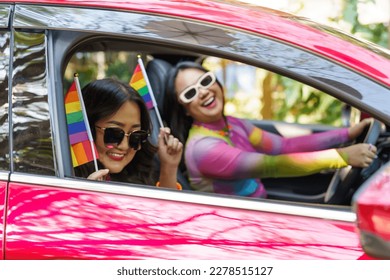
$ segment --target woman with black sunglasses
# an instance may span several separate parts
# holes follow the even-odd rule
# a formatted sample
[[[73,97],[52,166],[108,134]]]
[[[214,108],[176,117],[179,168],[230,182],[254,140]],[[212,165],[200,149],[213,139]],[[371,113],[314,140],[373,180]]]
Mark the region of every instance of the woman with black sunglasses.
[[[157,152],[160,159],[160,170],[158,186],[179,189],[182,187],[176,182],[177,169],[181,158],[183,145],[179,140],[171,135],[169,128],[160,129],[158,140],[158,148],[151,144],[148,139],[151,123],[148,111],[142,98],[133,88],[126,84],[116,80],[108,78],[91,82],[82,89],[82,93],[90,127],[94,138],[99,157],[98,161],[99,171],[95,171],[92,162],[75,168],[75,176],[82,177],[94,180],[108,180],[144,184],[152,185],[156,184],[158,175],[153,172],[154,156]]]
[[[350,165],[357,167],[367,167],[376,156],[376,147],[366,144],[359,144],[337,149],[332,148],[356,138],[370,122],[366,120],[351,128],[345,128],[293,138],[284,138],[256,127],[247,121],[233,117],[224,115],[224,97],[223,88],[212,72],[208,71],[199,64],[192,62],[181,62],[171,69],[168,75],[167,86],[164,102],[163,117],[170,127],[173,133],[181,142],[185,143],[185,164],[180,167],[186,166],[190,182],[192,188],[203,191],[254,197],[266,197],[266,192],[260,178],[273,177],[293,177],[313,174],[325,169],[344,167]]]

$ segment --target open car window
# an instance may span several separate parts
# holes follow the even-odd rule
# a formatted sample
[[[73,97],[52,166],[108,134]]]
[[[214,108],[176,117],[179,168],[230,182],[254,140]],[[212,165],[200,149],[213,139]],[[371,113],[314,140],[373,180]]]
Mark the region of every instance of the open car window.
[[[152,65],[154,60],[165,61],[170,65],[183,60],[191,60],[200,62],[207,68],[214,72],[223,85],[225,94],[225,114],[249,120],[255,125],[265,130],[287,137],[316,133],[357,124],[361,118],[367,117],[367,114],[315,87],[273,71],[260,67],[237,61],[203,53],[183,52],[185,53],[165,52],[161,53],[158,47],[154,50],[152,46],[148,46],[146,51],[130,41],[103,39],[99,40],[88,40],[68,56],[68,60],[64,72],[64,93],[68,89],[72,81],[74,73],[78,73],[81,87],[93,80],[109,77],[128,83],[132,75],[137,62],[137,56],[141,56],[147,68],[149,63]],[[326,170],[317,174],[295,178],[267,179],[263,180],[268,193],[268,198],[277,200],[321,204],[325,203],[325,198],[329,193],[329,187],[335,175],[335,170]],[[153,86],[159,108],[162,108],[163,89],[157,85],[152,72],[150,74],[150,81]],[[332,204],[349,205],[351,193],[346,201],[336,201]],[[152,124],[155,129],[160,126],[152,116]],[[156,143],[156,130],[151,136],[152,142]],[[358,184],[362,183],[366,179],[362,177]],[[191,186],[184,189],[192,192]],[[376,167],[380,166],[382,162],[378,162]]]

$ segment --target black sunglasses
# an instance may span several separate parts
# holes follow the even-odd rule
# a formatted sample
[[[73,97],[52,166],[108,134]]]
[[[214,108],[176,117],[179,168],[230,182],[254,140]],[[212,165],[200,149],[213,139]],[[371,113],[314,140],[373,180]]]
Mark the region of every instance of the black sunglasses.
[[[128,142],[129,146],[135,150],[139,149],[141,144],[145,142],[146,142],[147,138],[150,134],[146,131],[142,130],[136,130],[129,133],[128,134],[124,132],[125,131],[120,128],[116,127],[109,127],[103,128],[104,127],[95,126],[98,128],[104,131],[104,142],[106,146],[106,147],[113,146],[119,146],[125,136],[129,137],[128,138]]]

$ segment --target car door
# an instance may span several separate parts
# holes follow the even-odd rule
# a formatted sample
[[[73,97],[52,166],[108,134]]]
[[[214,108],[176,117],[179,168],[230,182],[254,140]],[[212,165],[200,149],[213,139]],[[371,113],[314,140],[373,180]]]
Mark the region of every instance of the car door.
[[[364,258],[353,224],[354,215],[347,211],[300,207],[300,206],[261,201],[244,200],[226,197],[215,197],[202,194],[159,190],[152,187],[130,186],[68,180],[34,180],[28,176],[15,176],[10,191],[10,212],[8,217],[6,259],[207,259],[353,259]],[[31,183],[20,183],[29,179]]]
[[[15,101],[12,105],[12,136],[14,140],[12,155],[12,173],[10,177],[6,223],[5,259],[242,259],[351,259],[366,258],[360,246],[354,224],[355,216],[348,207],[340,207],[309,205],[279,201],[256,200],[186,191],[181,192],[161,189],[155,187],[109,182],[98,182],[72,178],[63,102],[64,91],[62,82],[64,62],[72,49],[82,41],[115,36],[138,42],[144,39],[148,47],[162,40],[154,28],[163,22],[172,23],[172,19],[147,15],[95,9],[31,5],[16,5],[12,31],[15,55],[14,62],[15,68],[12,75],[12,97]],[[184,46],[182,41],[169,39],[171,46]],[[197,48],[197,44],[188,42],[186,46]],[[229,44],[231,37],[227,35],[225,44]],[[149,22],[153,28],[144,28]]]
[[[4,239],[5,217],[7,189],[10,168],[9,153],[9,118],[8,111],[9,105],[8,101],[9,91],[8,83],[9,73],[10,49],[10,33],[8,29],[8,24],[11,12],[11,6],[6,4],[0,4],[0,45],[1,49],[0,56],[0,69],[1,67],[0,76],[0,259],[4,258]]]

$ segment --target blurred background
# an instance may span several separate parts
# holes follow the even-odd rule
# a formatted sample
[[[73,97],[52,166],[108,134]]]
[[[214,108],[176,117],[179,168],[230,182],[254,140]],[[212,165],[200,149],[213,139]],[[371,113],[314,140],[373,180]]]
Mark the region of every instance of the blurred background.
[[[315,123],[339,126],[348,125],[359,120],[361,113],[352,108],[349,112],[348,121],[342,115],[345,110],[344,104],[328,95],[308,86],[271,72],[243,65],[237,65],[237,63],[215,59],[209,59],[205,64],[217,72],[223,72],[220,77],[230,76],[227,80],[229,84],[225,84],[227,101],[225,109],[226,114],[255,119],[268,119],[311,124]],[[262,6],[285,12],[317,22],[334,28],[363,40],[376,44],[386,49],[390,49],[390,0],[261,0],[239,0],[239,2]],[[257,84],[257,88],[246,86]],[[248,80],[258,81],[254,83]]]
[[[390,0],[275,0],[238,0],[240,2],[259,5],[287,12],[299,16],[305,17],[317,22],[340,29],[353,35],[380,45],[386,48],[390,48]]]

